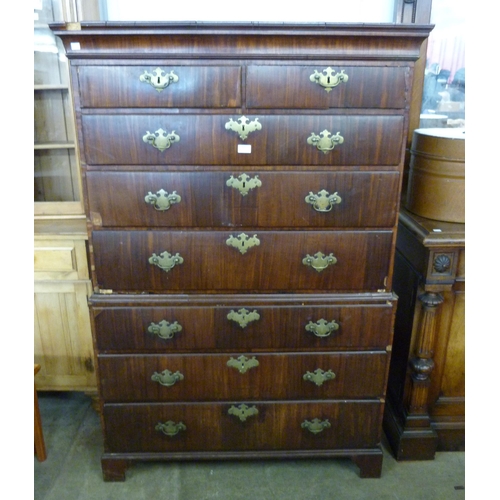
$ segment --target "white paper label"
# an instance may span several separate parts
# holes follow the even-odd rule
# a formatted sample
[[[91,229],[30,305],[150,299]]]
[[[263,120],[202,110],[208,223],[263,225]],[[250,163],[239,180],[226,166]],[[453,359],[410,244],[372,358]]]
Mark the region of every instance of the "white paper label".
[[[251,152],[251,145],[243,144],[238,144],[238,149],[237,147],[238,153],[246,154],[250,154]]]
[[[71,50],[75,50],[76,51],[81,50],[81,47],[79,42],[71,42],[70,47],[71,45]]]

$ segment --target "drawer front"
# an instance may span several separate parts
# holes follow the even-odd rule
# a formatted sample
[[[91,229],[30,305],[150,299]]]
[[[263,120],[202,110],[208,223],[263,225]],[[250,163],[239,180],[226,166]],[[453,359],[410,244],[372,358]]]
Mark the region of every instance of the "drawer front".
[[[385,288],[384,281],[389,272],[390,256],[393,236],[391,231],[283,231],[235,232],[217,231],[93,231],[93,242],[96,277],[100,288],[118,291],[191,291],[202,290],[283,291],[287,290],[360,291],[376,291]]]
[[[402,115],[371,116],[363,115],[248,115],[245,132],[260,123],[261,129],[250,132],[246,139],[239,138],[243,132],[226,129],[226,125],[232,120],[234,125],[242,115],[181,115],[177,114],[139,115],[111,115],[84,114],[82,118],[85,163],[96,165],[269,165],[321,165],[325,166],[342,165],[399,165],[402,158],[402,144],[404,119]],[[344,143],[335,145],[331,140],[338,132]],[[315,143],[309,144],[308,139],[320,140],[321,151]]]
[[[80,66],[78,70],[81,98],[81,107],[86,108],[135,108],[139,107],[152,108],[228,108],[241,106],[241,68],[237,66],[155,66]]]
[[[103,410],[106,446],[107,452],[151,452],[289,450],[334,449],[350,449],[374,447],[380,443],[381,421],[383,406],[381,402],[368,401],[362,402],[288,403],[262,402],[249,403],[253,414],[243,421],[233,411],[228,413],[232,406],[239,410],[239,402],[219,404],[211,403],[189,404],[181,403],[120,405],[116,404],[105,404]],[[310,425],[318,418],[316,428]],[[310,432],[311,427],[315,430],[323,429],[316,433]],[[164,425],[170,421],[174,426]]]
[[[407,105],[406,82],[408,75],[408,67],[352,66],[330,64],[332,65],[294,66],[252,65],[247,68],[246,103],[248,108],[308,108],[312,109],[345,108],[403,108]]]
[[[192,306],[136,307],[94,308],[94,321],[97,346],[100,352],[167,352],[200,351],[210,349],[224,350],[279,349],[291,350],[296,349],[320,350],[331,349],[384,349],[391,343],[394,306],[390,303],[363,306],[357,305],[332,307],[324,305],[310,306],[247,305],[243,302],[225,306],[205,307],[200,305]]]
[[[392,227],[395,223],[398,204],[399,172],[270,172],[266,171],[236,172],[114,172],[90,171],[87,175],[90,211],[94,220],[104,227],[288,227]]]
[[[382,397],[384,393],[388,355],[385,351],[377,352],[370,351],[331,354],[317,353],[287,354],[251,353],[234,353],[211,355],[99,355],[98,358],[102,398],[108,401],[213,401],[250,399],[255,400],[284,399],[367,398]]]

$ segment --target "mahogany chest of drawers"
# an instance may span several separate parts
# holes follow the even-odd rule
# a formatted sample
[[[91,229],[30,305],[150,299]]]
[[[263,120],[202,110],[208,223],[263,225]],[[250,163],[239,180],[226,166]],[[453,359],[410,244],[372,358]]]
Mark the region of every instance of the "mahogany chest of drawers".
[[[391,286],[396,229],[414,61],[429,31],[429,26],[401,25],[146,24],[90,23],[77,26],[52,25],[52,29],[62,38],[70,61],[89,235],[89,254],[94,292],[90,300],[104,437],[103,472],[105,480],[123,480],[129,463],[140,460],[217,459],[349,456],[359,465],[362,477],[379,477],[382,464],[381,429],[396,302]]]

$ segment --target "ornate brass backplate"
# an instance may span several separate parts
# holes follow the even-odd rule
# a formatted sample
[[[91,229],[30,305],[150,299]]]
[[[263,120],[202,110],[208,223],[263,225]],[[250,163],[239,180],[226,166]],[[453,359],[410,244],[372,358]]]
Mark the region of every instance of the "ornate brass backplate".
[[[314,146],[325,154],[334,149],[338,145],[343,144],[344,139],[339,132],[332,136],[332,133],[325,129],[318,135],[313,132],[307,140],[307,143]]]
[[[311,321],[305,326],[305,330],[312,333],[316,336],[321,338],[330,336],[332,332],[339,329],[339,324],[334,320],[328,323],[325,319],[321,319],[314,323]]]
[[[307,430],[314,434],[317,434],[323,431],[323,430],[331,427],[331,425],[328,419],[326,419],[323,421],[315,417],[312,421],[306,420],[301,424],[302,428]]]
[[[155,430],[164,434],[170,437],[177,435],[181,431],[185,431],[187,426],[182,422],[175,423],[175,422],[170,420],[164,423],[158,422],[155,428]]]
[[[226,181],[226,185],[233,188],[238,189],[242,196],[246,196],[250,190],[262,185],[261,181],[257,175],[253,178],[244,173],[235,178],[231,175],[230,179]]]
[[[319,368],[312,372],[307,371],[303,376],[303,379],[314,383],[318,386],[320,386],[325,382],[329,380],[333,380],[336,375],[332,370],[325,371]]]
[[[171,255],[168,251],[163,251],[159,256],[154,253],[152,255],[149,259],[149,263],[157,266],[166,272],[168,272],[177,265],[183,263],[183,258],[177,252],[175,255]]]
[[[254,355],[252,358],[247,358],[246,356],[242,355],[236,359],[232,357],[227,361],[227,366],[233,368],[237,369],[242,374],[246,372],[251,369],[259,366],[259,362]]]
[[[302,261],[304,265],[309,266],[316,270],[316,271],[320,272],[327,268],[328,266],[336,264],[337,260],[335,256],[331,253],[327,256],[321,252],[317,252],[314,256],[310,256],[308,253]]]
[[[161,189],[155,193],[157,194],[152,193],[151,191],[146,195],[144,199],[146,203],[153,205],[154,209],[160,211],[165,211],[169,209],[171,205],[179,203],[181,200],[181,196],[175,191],[169,194],[169,193],[162,189]]]
[[[262,125],[257,117],[251,121],[245,116],[242,116],[235,121],[231,117],[225,125],[225,129],[233,131],[237,133],[242,140],[245,140],[248,136],[251,133],[262,129]]]
[[[163,386],[169,387],[174,385],[175,383],[184,379],[183,374],[178,371],[174,373],[167,369],[160,373],[156,372],[155,371],[151,377],[151,380],[158,383]]]
[[[162,152],[170,147],[174,143],[180,142],[180,136],[175,133],[175,130],[169,133],[161,128],[152,133],[148,130],[143,137],[143,141],[151,145],[157,149]]]
[[[233,309],[228,313],[227,318],[229,320],[234,321],[239,324],[240,328],[245,328],[250,322],[255,321],[260,319],[260,315],[258,313],[255,309],[251,312],[244,308],[241,308],[236,313]]]
[[[168,73],[160,68],[158,67],[150,74],[146,69],[144,72],[139,78],[141,82],[145,82],[149,84],[156,90],[160,92],[167,87],[172,83],[178,82],[179,78],[178,76],[174,74],[173,70]]]
[[[242,422],[246,421],[249,417],[257,415],[259,412],[255,405],[251,407],[244,404],[241,404],[237,406],[233,405],[229,408],[228,413],[229,415],[233,415],[239,418]]]
[[[167,340],[172,339],[176,333],[182,331],[182,326],[176,321],[170,324],[167,320],[163,320],[158,323],[152,322],[148,328],[148,332],[159,337],[159,338]]]
[[[328,67],[320,72],[314,69],[314,73],[310,77],[310,81],[316,83],[320,85],[324,88],[326,92],[330,92],[333,88],[337,86],[341,83],[346,83],[348,80],[348,75],[342,70],[338,73],[330,67]]]
[[[252,247],[260,245],[260,241],[256,234],[251,237],[244,233],[240,233],[237,237],[230,236],[226,241],[227,245],[237,249],[242,254],[244,254]]]
[[[315,211],[322,212],[327,212],[331,211],[334,205],[341,203],[342,199],[337,192],[330,195],[328,191],[322,190],[315,194],[311,191],[305,198],[306,203],[311,204]]]

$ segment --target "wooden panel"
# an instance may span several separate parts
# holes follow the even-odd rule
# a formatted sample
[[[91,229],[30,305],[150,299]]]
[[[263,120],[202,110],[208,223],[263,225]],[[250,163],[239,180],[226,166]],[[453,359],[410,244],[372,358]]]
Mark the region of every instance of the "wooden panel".
[[[241,68],[237,66],[218,67],[214,66],[194,66],[164,65],[160,64],[147,66],[82,66],[78,68],[79,81],[81,91],[82,107],[125,107],[129,108],[140,107],[162,108],[173,107],[212,108],[229,107],[239,107],[241,103]],[[178,81],[169,84],[165,89],[158,91],[148,83],[140,81],[140,76],[146,72],[152,75],[158,67],[167,74],[172,71],[178,77]],[[98,86],[99,92],[92,91]]]
[[[140,172],[104,172],[92,171],[87,174],[90,211],[102,226],[133,227],[179,227],[183,226],[204,227],[247,227],[392,227],[395,223],[398,204],[399,172],[307,172],[286,172],[252,171],[247,177],[260,180],[261,186],[249,190],[248,194],[242,195],[239,190],[227,185],[227,181],[233,178],[237,181],[242,172]],[[316,195],[324,189],[331,195],[337,192],[342,202],[331,206],[329,212],[318,212],[305,200],[309,193]],[[155,195],[161,189],[181,196],[181,201],[164,211],[159,211],[151,204],[145,203],[145,196],[151,192]]]
[[[380,441],[381,403],[372,401],[361,402],[291,403],[254,402],[259,414],[242,422],[236,417],[227,413],[230,407],[240,403],[210,404],[186,404],[180,403],[147,405],[143,404],[125,405],[106,404],[103,411],[106,434],[106,446],[109,452],[176,451],[263,450],[365,448],[376,446]],[[181,432],[172,439],[155,429],[156,425],[169,420],[176,422],[182,421],[186,427],[186,432]],[[316,435],[301,427],[303,421],[315,419],[328,420],[331,426]]]
[[[237,353],[206,355],[98,355],[101,396],[108,401],[211,401],[237,399],[265,400],[278,399],[371,398],[383,396],[385,391],[385,377],[388,354],[383,352],[353,352],[337,354],[325,353],[275,354],[263,353],[259,354]],[[184,377],[173,385],[165,386],[151,379],[156,374],[162,374],[165,369],[173,373],[179,372]],[[319,385],[302,377],[308,373],[312,374],[318,369],[333,372],[334,378]],[[242,354],[258,365],[243,373],[227,364],[231,359],[236,363]]]
[[[88,279],[87,260],[85,242],[83,239],[74,240],[70,239],[50,239],[46,240],[42,239],[37,239],[34,243],[34,276],[35,280],[69,280]]]
[[[245,307],[245,302],[231,306],[207,307],[192,305],[171,307],[167,301],[163,307],[126,307],[104,308],[94,307],[96,339],[99,352],[124,352],[128,351],[147,352],[180,352],[184,350],[199,351],[206,349],[229,350],[239,349],[259,351],[265,349],[307,349],[322,350],[327,349],[384,348],[391,343],[393,307],[389,304],[371,305],[347,305],[334,307],[319,304],[314,306],[277,306],[264,302],[246,307],[249,312],[256,312],[259,318],[243,326],[227,317],[231,311],[238,312]],[[163,320],[171,324],[177,322],[182,329],[169,339],[161,338],[147,330],[152,324],[159,325]],[[325,337],[319,337],[305,328],[310,322],[315,323],[321,319],[337,323],[339,328]]]
[[[231,237],[236,238],[242,233],[221,231],[96,231],[92,234],[97,281],[102,288],[117,291],[244,290],[278,291],[282,290],[373,291],[384,289],[384,281],[389,272],[389,258],[392,242],[392,231],[338,231],[326,232],[304,231],[259,231],[257,235],[260,244],[251,248],[244,254],[225,243]],[[166,251],[172,255],[180,254],[184,261],[167,272],[148,261],[155,254],[159,256]],[[314,256],[319,252],[327,256],[332,253],[338,262],[319,272],[302,262],[307,255]]]
[[[34,293],[34,308],[35,330],[34,345],[35,363],[41,364],[41,370],[37,377],[37,389],[42,390],[83,390],[96,391],[96,380],[94,368],[92,339],[90,333],[90,320],[87,299],[90,289],[90,282],[73,282],[45,283],[35,282]]]
[[[407,67],[370,66],[365,63],[363,66],[349,66],[349,63],[333,63],[304,66],[294,66],[250,65],[247,70],[246,104],[248,108],[317,108],[321,109],[336,108],[403,108],[407,102],[406,89]],[[328,75],[324,70],[329,67],[333,70],[331,78],[332,82],[335,76],[342,74],[347,75],[347,81],[339,84],[328,91],[320,85],[310,80],[310,76],[315,74],[315,69],[319,74]]]
[[[82,115],[83,134],[85,139],[84,154],[86,163],[97,165],[142,165],[284,165],[399,165],[401,158],[404,119],[402,115],[373,116],[361,115],[322,115],[310,116],[290,115],[280,116],[245,115],[250,122],[257,118],[263,129],[251,132],[246,140],[241,140],[236,132],[224,129],[229,119],[238,120],[241,115],[181,115],[177,114],[139,115]],[[327,130],[334,136],[338,131],[345,142],[326,154],[306,142],[313,132],[317,135]],[[162,152],[142,139],[148,133],[155,133],[160,128],[168,134],[174,131],[181,139]],[[251,145],[251,153],[238,153],[238,144]]]

